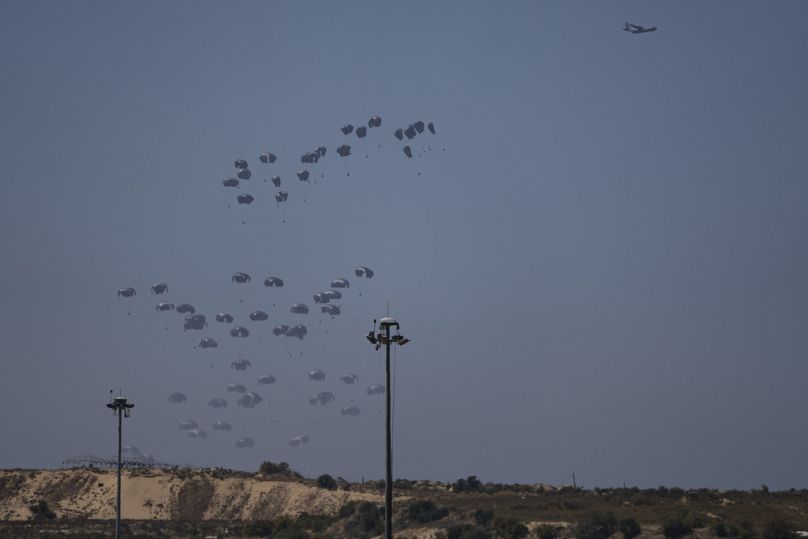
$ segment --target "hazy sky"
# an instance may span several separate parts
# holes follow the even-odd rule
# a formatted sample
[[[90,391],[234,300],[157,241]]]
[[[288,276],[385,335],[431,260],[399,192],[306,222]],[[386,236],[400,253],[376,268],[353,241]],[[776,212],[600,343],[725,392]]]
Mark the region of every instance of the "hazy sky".
[[[560,483],[573,472],[586,487],[607,485],[806,488],[808,339],[808,44],[805,2],[204,2],[3,2],[0,6],[0,242],[2,467],[49,467],[72,455],[113,453],[116,422],[104,405],[112,387],[137,404],[125,427],[125,441],[168,462],[255,470],[262,460],[286,461],[306,475],[329,473],[352,479],[383,477],[383,397],[365,395],[367,385],[381,382],[383,357],[362,338],[388,302],[411,342],[396,355],[395,477],[451,480],[474,473],[485,481]],[[311,297],[338,276],[351,279],[339,317],[321,316]],[[182,331],[182,315],[154,310],[157,301],[191,302],[212,321],[206,332]],[[410,161],[391,132],[416,120],[435,121],[437,136],[419,135]],[[301,154],[323,144],[330,150],[304,185],[294,177]],[[241,409],[223,387],[240,381],[266,399],[256,409]],[[248,160],[254,176],[239,192],[220,185],[240,156]],[[253,331],[249,339],[234,339],[211,316],[225,309]],[[364,124],[372,113],[385,122],[361,141],[338,132],[343,123]],[[271,335],[272,324],[301,322],[310,328],[304,342]],[[211,435],[201,442],[176,429],[181,419],[196,419]],[[280,173],[290,200],[277,208],[270,176]],[[307,398],[322,389],[335,392],[337,402],[313,408]],[[625,21],[660,27],[656,33],[633,35],[620,31]],[[261,281],[272,273],[287,280],[284,289],[264,288]],[[228,368],[239,354],[254,364],[245,374]],[[237,270],[253,274],[251,284],[237,287],[229,278]],[[246,314],[260,307],[271,314],[267,323],[250,322]],[[203,335],[221,340],[217,350],[194,349]],[[313,308],[308,316],[291,315],[288,307],[299,300]],[[344,387],[336,378],[347,371],[359,374],[360,384]],[[257,197],[252,207],[237,206],[234,196],[245,191]],[[341,417],[338,410],[352,403],[362,408],[360,418]],[[267,149],[280,157],[275,165],[261,165],[256,156]],[[354,155],[341,160],[334,151],[343,141],[354,145]],[[358,264],[375,269],[373,281],[352,276]],[[170,284],[166,298],[148,294],[156,280]],[[305,374],[316,367],[327,372],[325,383],[309,382]],[[139,295],[126,301],[114,293],[122,286],[135,286]],[[231,400],[226,411],[205,406],[213,396]],[[185,406],[166,402],[173,390],[189,395]],[[212,432],[216,419],[232,422],[233,433]],[[254,437],[255,449],[235,449],[239,436]],[[291,448],[289,437],[309,434],[306,447]],[[279,378],[275,386],[255,386],[265,372]]]

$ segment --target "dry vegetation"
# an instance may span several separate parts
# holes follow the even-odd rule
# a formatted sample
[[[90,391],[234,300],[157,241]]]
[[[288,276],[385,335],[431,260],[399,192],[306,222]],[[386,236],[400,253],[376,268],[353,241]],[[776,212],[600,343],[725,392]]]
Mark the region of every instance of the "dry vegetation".
[[[754,491],[684,490],[676,488],[641,489],[633,488],[581,490],[568,487],[559,489],[544,485],[513,485],[483,484],[472,477],[450,484],[428,481],[397,480],[394,519],[398,537],[424,539],[520,539],[527,536],[538,539],[593,539],[645,537],[733,537],[739,539],[788,539],[794,530],[808,530],[808,491],[769,492],[765,487]],[[218,469],[204,470],[143,470],[124,473],[123,512],[128,536],[155,537],[214,536],[218,537],[269,536],[281,539],[334,538],[367,539],[383,534],[382,482],[354,484],[324,476],[312,481],[270,462],[255,474]],[[70,470],[0,470],[0,537],[38,537],[49,532],[78,537],[108,537],[114,515],[115,474],[111,471],[78,469]]]

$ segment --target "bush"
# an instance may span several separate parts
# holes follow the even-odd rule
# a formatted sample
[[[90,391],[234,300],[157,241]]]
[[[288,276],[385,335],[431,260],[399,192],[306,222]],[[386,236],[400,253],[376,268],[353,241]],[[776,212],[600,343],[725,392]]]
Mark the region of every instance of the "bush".
[[[529,530],[524,524],[513,518],[506,519],[500,518],[496,518],[493,523],[493,527],[496,532],[496,535],[505,539],[521,539],[525,537],[529,534]]]
[[[249,537],[263,537],[270,536],[273,532],[274,527],[271,521],[252,521],[250,522],[245,522],[242,526],[240,533],[242,536]]]
[[[441,519],[449,513],[449,509],[445,507],[439,507],[429,500],[422,500],[418,501],[414,500],[407,505],[407,516],[409,520],[421,523],[426,523]]]
[[[464,525],[458,525],[447,528],[446,533],[446,539],[492,539],[491,534],[486,529],[476,526],[466,524]]]
[[[557,539],[559,534],[557,529],[553,526],[548,524],[543,525],[539,526],[534,529],[534,535],[539,539]]]
[[[264,461],[260,466],[259,471],[261,474],[268,475],[294,475],[296,474],[290,467],[288,463],[284,462],[279,463],[275,463],[271,461]]]
[[[615,533],[618,528],[617,521],[612,512],[592,512],[587,515],[584,520],[578,523],[576,530],[576,536],[580,539],[606,539]]]
[[[641,529],[639,524],[636,519],[632,518],[624,518],[619,523],[619,530],[623,535],[624,539],[632,539],[637,536],[641,534]]]
[[[333,477],[328,474],[323,474],[318,477],[317,482],[318,487],[331,490],[336,489],[337,485],[336,481]]]
[[[669,520],[663,525],[663,533],[666,538],[673,539],[677,539],[683,537],[692,533],[692,527],[681,518],[677,517]]]
[[[379,535],[384,532],[384,526],[383,511],[372,502],[362,502],[357,505],[353,503],[347,504],[340,509],[340,515],[342,518],[349,517],[346,522],[344,527],[346,532],[349,537],[369,537]]]
[[[471,475],[464,479],[458,479],[452,486],[453,492],[477,491],[481,489],[482,484],[475,475]]]
[[[474,512],[474,518],[477,525],[486,528],[490,525],[493,520],[495,515],[493,510],[488,510],[480,509]]]
[[[724,538],[729,536],[729,531],[725,523],[721,522],[717,522],[713,527],[713,532],[716,536]]]
[[[762,537],[765,539],[791,539],[795,537],[795,534],[791,525],[782,520],[773,520],[766,523],[764,529]]]
[[[32,520],[41,520],[46,519],[51,520],[56,518],[56,514],[49,508],[47,502],[44,500],[38,500],[36,503],[29,505],[29,509],[32,514]]]

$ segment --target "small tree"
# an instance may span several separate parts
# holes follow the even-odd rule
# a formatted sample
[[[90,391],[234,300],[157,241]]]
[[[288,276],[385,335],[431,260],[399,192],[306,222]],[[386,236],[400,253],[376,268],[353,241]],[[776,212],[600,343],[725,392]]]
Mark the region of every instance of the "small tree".
[[[663,533],[666,538],[671,539],[677,539],[683,537],[692,533],[692,527],[681,518],[677,517],[669,520],[663,525]]]
[[[497,536],[507,539],[521,539],[525,537],[529,534],[529,530],[524,524],[513,518],[506,519],[502,518],[496,518],[493,523],[493,526]]]
[[[636,537],[641,534],[641,529],[639,524],[636,519],[632,518],[624,518],[619,523],[619,530],[623,535],[625,539],[632,539]]]
[[[261,465],[259,469],[259,473],[266,475],[290,475],[294,474],[290,467],[288,463],[284,462],[279,463],[275,463],[271,461],[264,461]]]
[[[480,509],[474,512],[474,516],[475,522],[480,526],[486,528],[490,525],[494,518],[495,514],[493,510],[488,510]]]
[[[420,523],[426,523],[441,519],[446,516],[449,512],[448,508],[444,507],[439,507],[433,502],[429,500],[414,500],[409,502],[407,509],[407,515],[409,520]]]
[[[576,536],[580,539],[607,539],[617,531],[618,527],[616,518],[612,512],[600,512],[596,511],[587,515],[583,521],[579,522],[576,531]]]
[[[317,482],[318,487],[331,490],[335,489],[337,486],[336,480],[328,474],[323,474],[318,477]]]
[[[56,518],[56,514],[49,508],[47,502],[42,499],[36,502],[36,503],[29,505],[29,510],[31,511],[33,520],[42,520],[44,519],[51,520]]]

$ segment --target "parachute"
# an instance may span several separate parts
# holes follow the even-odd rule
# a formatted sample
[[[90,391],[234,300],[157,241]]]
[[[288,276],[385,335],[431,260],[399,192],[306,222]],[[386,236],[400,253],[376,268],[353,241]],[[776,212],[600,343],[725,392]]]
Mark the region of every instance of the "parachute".
[[[325,391],[313,396],[309,399],[309,403],[313,405],[319,404],[321,405],[325,405],[331,401],[335,400],[335,395],[330,392]]]
[[[308,443],[310,439],[308,435],[302,435],[304,436],[300,436],[294,437],[289,440],[289,444],[293,447],[297,447],[303,444],[307,444]]]
[[[237,202],[240,204],[248,205],[250,204],[255,200],[253,196],[248,194],[237,195]]]
[[[276,176],[278,175],[274,176],[271,179],[272,182],[275,187],[280,187],[281,183],[281,179],[280,176]]]
[[[263,400],[261,396],[256,393],[252,392],[247,392],[238,399],[237,404],[242,407],[247,408],[253,408]]]
[[[322,157],[324,157],[325,156],[327,152],[327,148],[324,146],[319,146],[316,151]]]
[[[185,317],[184,326],[184,330],[201,330],[207,326],[206,317],[200,314],[190,314]]]
[[[300,181],[308,181],[310,175],[308,171],[306,170],[301,170],[303,171],[298,171],[296,174],[297,176]]]
[[[297,303],[292,305],[290,310],[292,313],[299,314],[307,314],[309,311],[308,306],[302,303]]]
[[[243,180],[249,180],[251,177],[251,172],[250,170],[245,168],[238,171],[237,175],[238,179]]]
[[[336,150],[338,154],[342,157],[343,157],[347,156],[351,154],[351,147],[348,145],[341,145]]]
[[[238,179],[233,177],[230,177],[222,181],[222,183],[224,187],[231,187],[236,188],[240,185],[238,184],[240,183]]]
[[[175,311],[181,314],[193,314],[195,313],[195,309],[191,304],[185,303],[180,303],[180,304],[176,306]]]
[[[419,134],[423,133],[425,126],[425,125],[423,121],[418,121],[413,124],[413,126],[417,132]]]
[[[180,430],[189,430],[198,428],[198,424],[195,421],[191,420],[184,420],[179,423],[178,428]]]
[[[207,437],[207,433],[205,430],[196,428],[198,429],[192,429],[187,431],[187,436],[190,438],[195,438],[206,439]]]
[[[246,392],[246,388],[244,385],[231,383],[226,386],[226,391],[229,392],[245,393]]]
[[[240,438],[235,442],[235,446],[238,448],[250,448],[254,447],[255,444],[254,440],[248,437],[242,437],[244,438]]]
[[[367,129],[363,126],[356,128],[356,136],[361,139],[365,137],[367,133]]]
[[[377,115],[372,115],[368,122],[368,127],[371,128],[375,128],[380,127],[382,123],[382,118]]]
[[[229,334],[233,337],[237,337],[244,338],[248,336],[249,336],[249,330],[241,326],[237,326],[233,328],[232,328]]]
[[[347,279],[343,278],[339,278],[332,281],[331,282],[330,286],[333,288],[349,288],[350,286],[349,282]]]
[[[169,395],[168,400],[169,402],[177,404],[181,403],[185,403],[187,401],[187,397],[182,393],[176,392]]]
[[[357,267],[354,271],[355,275],[358,277],[365,277],[369,279],[374,277],[374,273],[370,268],[364,267]]]
[[[239,358],[231,362],[231,369],[240,370],[245,370],[251,366],[251,362],[247,360]]]
[[[242,283],[240,284],[246,283],[251,281],[251,278],[249,274],[241,272],[236,272],[232,277],[232,281],[235,283]]]
[[[327,303],[330,301],[329,298],[322,293],[315,293],[313,297],[315,303]]]
[[[242,170],[248,168],[248,164],[246,160],[242,159],[237,159],[234,164],[236,169]]]
[[[286,335],[288,337],[296,337],[300,340],[304,340],[303,339],[307,333],[307,329],[305,325],[299,324],[287,330]]]
[[[156,305],[155,309],[158,311],[169,311],[174,309],[174,305],[170,303],[161,302]]]
[[[321,293],[322,296],[329,300],[336,299],[340,299],[343,297],[342,296],[341,292],[334,290],[329,290]]]
[[[288,325],[281,324],[274,327],[272,331],[274,335],[278,336],[281,335],[286,334],[289,329]]]
[[[380,385],[376,384],[378,385],[372,385],[368,387],[366,391],[368,395],[383,394],[385,393],[385,387],[384,385]]]
[[[339,378],[341,382],[349,385],[353,385],[355,383],[359,381],[359,379],[357,375],[352,373],[348,374],[344,374],[339,377]]]
[[[208,402],[208,406],[218,409],[219,408],[223,408],[228,406],[228,402],[225,399],[221,398],[213,398]]]
[[[301,156],[301,163],[315,163],[319,160],[320,156],[320,152],[314,151],[316,152],[307,152]]]
[[[349,406],[347,406],[342,408],[340,412],[342,416],[359,416],[360,414],[360,410],[357,406],[353,405]]]
[[[331,304],[321,305],[321,313],[325,313],[332,316],[336,316],[341,314],[341,310],[338,306]]]
[[[278,203],[285,202],[288,198],[288,192],[284,191],[278,191],[275,195],[275,199],[276,203]]]
[[[342,133],[345,135],[349,135],[353,130],[354,129],[352,124],[345,124],[341,129]]]
[[[264,375],[260,377],[259,377],[257,382],[259,385],[263,385],[272,384],[276,383],[276,379],[274,376],[270,375]]]
[[[215,430],[230,431],[232,430],[232,426],[228,423],[223,421],[217,421],[213,423],[213,429]]]
[[[268,315],[265,311],[257,310],[250,313],[249,318],[253,321],[264,321],[268,320]]]
[[[226,323],[231,323],[234,321],[234,317],[231,314],[223,312],[222,312],[215,314],[215,318],[217,322]]]
[[[128,287],[124,287],[126,288],[121,288],[117,290],[117,293],[118,297],[123,297],[128,298],[136,295],[136,292],[134,288]]]
[[[399,128],[395,130],[394,135],[399,141],[403,140],[403,129]]]
[[[208,337],[201,339],[199,346],[204,349],[209,348],[216,348],[218,347],[218,343],[215,339]]]
[[[166,283],[162,282],[157,282],[159,283],[154,283],[151,288],[151,293],[154,294],[162,294],[168,291],[168,286]]]
[[[280,277],[271,276],[265,279],[264,284],[267,287],[284,287],[284,282]]]
[[[416,135],[417,134],[415,129],[412,124],[405,130],[404,129],[404,134],[407,138],[409,140],[413,139]]]
[[[273,154],[268,152],[264,152],[259,155],[259,160],[263,163],[273,163],[277,160],[277,156]]]
[[[321,381],[325,380],[326,376],[324,372],[320,369],[316,369],[309,372],[308,375],[309,380],[316,381]]]
[[[431,134],[436,134],[435,128],[433,123],[431,122],[430,121],[427,125],[427,127]]]
[[[412,153],[410,145],[406,146],[403,149],[404,154],[409,158],[412,158]]]

